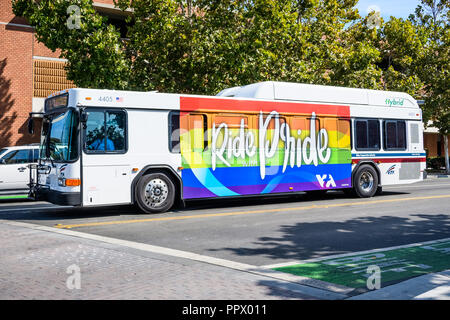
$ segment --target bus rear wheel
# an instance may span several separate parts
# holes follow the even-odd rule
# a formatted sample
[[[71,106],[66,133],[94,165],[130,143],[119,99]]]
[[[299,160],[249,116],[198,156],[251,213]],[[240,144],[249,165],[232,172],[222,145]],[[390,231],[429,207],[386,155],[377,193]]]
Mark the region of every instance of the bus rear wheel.
[[[139,207],[144,213],[159,213],[167,211],[173,206],[175,198],[175,185],[169,177],[163,173],[151,173],[145,175],[140,178],[136,186],[136,200]]]
[[[368,165],[363,165],[358,168],[355,174],[354,179],[354,190],[357,196],[362,198],[371,197],[375,195],[377,191],[378,187],[378,176],[376,170],[372,166]]]

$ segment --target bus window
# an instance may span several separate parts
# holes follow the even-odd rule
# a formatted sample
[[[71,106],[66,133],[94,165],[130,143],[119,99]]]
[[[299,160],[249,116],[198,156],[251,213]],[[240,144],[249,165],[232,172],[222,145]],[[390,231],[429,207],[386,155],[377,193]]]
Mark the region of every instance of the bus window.
[[[343,119],[339,119],[338,122],[338,147],[344,149],[351,149],[351,143],[350,124],[350,120]]]
[[[189,114],[189,124],[190,142],[191,150],[195,152],[203,152],[208,145],[208,132],[207,119],[206,115],[202,114]]]
[[[406,150],[406,128],[405,121],[385,120],[384,123],[384,148],[387,150]]]
[[[88,121],[86,122],[85,137],[85,147],[86,151],[94,152],[96,150],[105,150],[104,141],[105,141],[104,126],[104,111],[88,111]]]
[[[169,115],[169,148],[170,152],[176,153],[180,153],[181,151],[180,138],[180,116],[179,112],[171,112]]]
[[[107,111],[106,114],[106,151],[110,151],[123,152],[125,151],[125,142],[126,144],[125,135],[125,113],[122,111]]]
[[[371,150],[376,151],[380,150],[380,137],[379,120],[355,120],[355,139],[356,143],[355,150]]]
[[[85,131],[85,152],[90,153],[105,153],[107,152],[122,153],[126,152],[126,115],[124,111],[96,111],[88,110],[88,118]]]

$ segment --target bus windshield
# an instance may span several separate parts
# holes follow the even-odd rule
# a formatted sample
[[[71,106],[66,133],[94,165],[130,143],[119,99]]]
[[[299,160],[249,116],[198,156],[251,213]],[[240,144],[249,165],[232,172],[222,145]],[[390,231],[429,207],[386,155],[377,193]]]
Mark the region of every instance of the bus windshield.
[[[78,121],[78,114],[73,110],[66,110],[68,111],[51,116],[49,123],[48,130],[43,130],[42,148],[41,157],[48,157],[52,160],[60,162],[67,162],[76,160],[78,156],[78,144],[77,135]]]

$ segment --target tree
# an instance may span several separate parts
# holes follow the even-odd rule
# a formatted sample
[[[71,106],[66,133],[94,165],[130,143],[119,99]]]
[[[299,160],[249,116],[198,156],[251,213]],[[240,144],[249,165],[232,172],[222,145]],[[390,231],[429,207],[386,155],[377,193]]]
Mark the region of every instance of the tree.
[[[448,147],[447,137],[449,133],[450,119],[450,108],[449,51],[450,46],[449,37],[449,2],[445,0],[422,0],[421,4],[416,8],[415,12],[406,20],[393,17],[380,29],[378,49],[382,58],[379,65],[383,72],[384,89],[407,92],[417,99],[424,100],[423,111],[423,119],[426,126],[430,121],[432,126],[438,128],[440,134],[444,135],[445,143],[447,172],[449,172]]]
[[[121,40],[118,31],[94,11],[91,0],[50,1],[12,0],[15,15],[25,16],[36,29],[38,40],[53,50],[60,49],[62,57],[68,60],[68,78],[74,81],[77,86],[88,87],[145,90],[157,90],[169,92],[214,94],[226,87],[268,80],[312,83],[371,88],[381,88],[381,71],[375,64],[380,56],[374,44],[376,34],[359,15],[354,6],[358,0],[228,0],[117,0],[116,4],[123,10],[132,9],[133,15],[129,18],[130,26],[126,41]],[[66,13],[70,5],[76,5],[80,9],[79,28],[68,29],[66,21],[73,18]]]
[[[50,49],[54,51],[61,49],[61,58],[67,59],[67,78],[73,80],[77,86],[93,88],[111,88],[122,89],[127,88],[130,75],[130,60],[125,49],[124,43],[120,40],[120,33],[111,25],[106,24],[106,19],[97,14],[92,5],[92,0],[42,0],[38,1],[24,0],[12,0],[13,10],[16,15],[26,17],[31,25],[35,27],[37,40],[43,43]]]
[[[450,133],[450,72],[449,68],[450,64],[450,3],[445,0],[422,0],[422,4],[417,7],[415,14],[410,16],[410,19],[417,29],[419,34],[423,34],[425,39],[422,58],[417,61],[418,74],[424,83],[424,96],[425,103],[423,108],[425,124],[430,120],[433,126],[437,128],[444,137],[445,161],[447,173],[450,173],[450,169],[448,147],[448,136]]]

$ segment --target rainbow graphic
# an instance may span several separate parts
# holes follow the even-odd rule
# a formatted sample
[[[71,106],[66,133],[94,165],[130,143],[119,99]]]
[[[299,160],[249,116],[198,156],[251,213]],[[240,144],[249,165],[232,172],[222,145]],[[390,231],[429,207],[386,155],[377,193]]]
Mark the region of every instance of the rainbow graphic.
[[[348,106],[245,100],[193,97],[180,97],[180,130],[182,165],[183,196],[185,199],[279,193],[351,187],[350,111]]]

